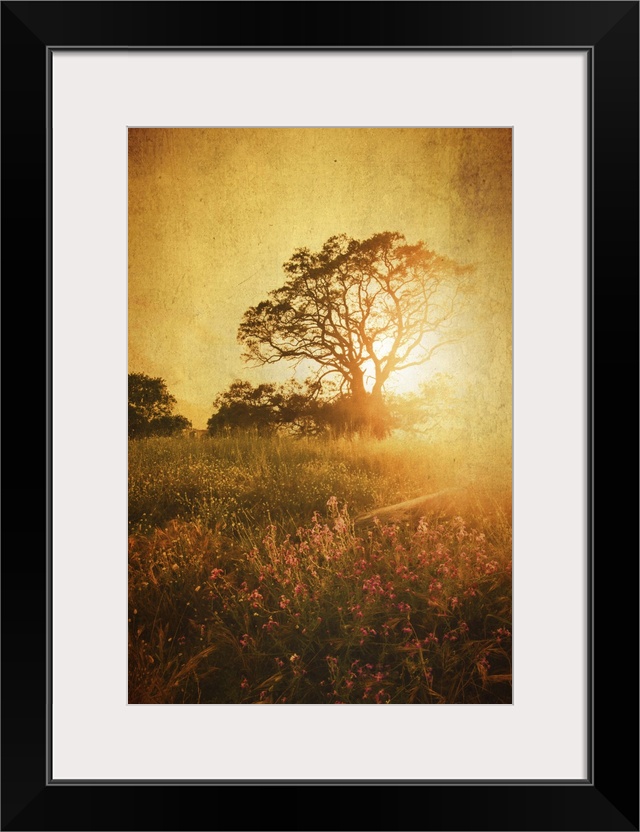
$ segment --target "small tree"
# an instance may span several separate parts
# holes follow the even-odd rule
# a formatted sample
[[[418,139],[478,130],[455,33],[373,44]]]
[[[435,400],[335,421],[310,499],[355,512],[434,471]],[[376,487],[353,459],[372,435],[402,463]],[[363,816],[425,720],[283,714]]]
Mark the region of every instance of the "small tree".
[[[319,421],[324,403],[316,401],[316,391],[308,386],[304,387],[293,381],[285,385],[263,384],[254,387],[249,382],[236,380],[221,394],[214,401],[215,412],[208,422],[208,429],[211,434],[240,430],[255,430],[260,433],[268,433],[280,430],[293,433],[319,433],[323,428]]]
[[[278,409],[282,398],[279,394],[274,384],[262,384],[255,387],[246,381],[236,380],[231,384],[229,388],[215,399],[213,404],[216,409],[207,424],[208,430],[212,434],[240,429],[254,429],[261,433],[269,432],[275,429],[279,422],[279,416]]]
[[[319,384],[327,376],[338,376],[340,392],[348,395],[353,423],[360,429],[366,427],[379,437],[388,432],[390,420],[383,402],[383,388],[391,375],[428,361],[439,348],[455,339],[452,327],[471,269],[429,250],[422,241],[408,246],[403,235],[396,232],[384,232],[361,241],[342,235],[330,238],[318,253],[299,248],[284,266],[286,280],[282,286],[269,294],[268,299],[247,310],[239,328],[238,339],[246,348],[244,357],[261,365],[287,361],[297,365],[304,360],[316,369],[312,380]]]
[[[455,426],[460,426],[463,405],[453,384],[453,378],[447,374],[438,373],[428,381],[421,384],[418,392],[401,395],[397,394],[389,397],[389,407],[393,417],[395,427],[408,432],[419,434],[430,434],[436,431],[449,434]]]
[[[129,373],[128,378],[128,432],[129,438],[138,438],[155,435],[171,435],[191,426],[191,422],[185,417],[171,413],[177,401],[168,391],[165,381],[161,378],[153,378],[141,373]]]

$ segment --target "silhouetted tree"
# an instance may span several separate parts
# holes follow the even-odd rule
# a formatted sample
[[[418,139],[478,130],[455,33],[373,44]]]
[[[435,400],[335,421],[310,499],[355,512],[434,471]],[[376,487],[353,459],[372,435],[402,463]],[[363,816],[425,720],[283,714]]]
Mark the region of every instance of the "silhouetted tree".
[[[308,386],[304,387],[293,381],[285,385],[265,384],[254,386],[245,381],[236,380],[221,394],[213,401],[215,411],[208,422],[208,429],[211,434],[225,433],[230,431],[251,429],[263,434],[279,430],[295,433],[318,433],[323,429],[318,420],[323,404],[316,401],[315,392]]]
[[[183,416],[177,415],[167,415],[159,417],[151,421],[152,434],[160,436],[170,436],[181,432],[191,428],[192,424],[190,420]]]
[[[154,378],[142,373],[129,373],[128,378],[128,432],[129,438],[139,438],[156,435],[165,436],[171,435],[190,427],[191,423],[186,417],[172,413],[177,400],[168,391],[165,381],[161,378]]]
[[[266,300],[247,310],[239,327],[238,340],[246,346],[244,357],[261,365],[288,360],[296,365],[306,360],[317,367],[312,381],[319,383],[332,374],[338,377],[340,391],[350,399],[351,420],[355,429],[366,429],[378,436],[386,435],[390,426],[390,418],[383,400],[383,387],[392,374],[428,361],[439,348],[453,340],[452,327],[461,293],[468,285],[467,277],[472,270],[432,251],[421,242],[410,246],[398,232],[384,232],[361,241],[342,235],[331,237],[318,253],[299,248],[284,266],[286,280],[283,286],[271,292]],[[367,391],[367,379],[372,379],[371,391]]]
[[[262,384],[255,387],[248,382],[237,380],[231,384],[229,388],[215,399],[213,404],[216,410],[207,423],[208,430],[212,434],[239,429],[254,429],[261,433],[269,432],[275,429],[279,422],[279,407],[281,398],[274,384]]]

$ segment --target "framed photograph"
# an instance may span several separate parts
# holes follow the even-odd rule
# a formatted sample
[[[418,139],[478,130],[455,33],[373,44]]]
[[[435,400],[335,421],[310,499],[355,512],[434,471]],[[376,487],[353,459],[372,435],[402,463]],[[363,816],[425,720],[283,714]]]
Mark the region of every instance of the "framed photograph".
[[[638,829],[637,628],[636,490],[620,474],[637,434],[637,342],[638,260],[638,3],[49,3],[3,2],[5,275],[26,271],[38,287],[46,334],[46,447],[46,528],[33,557],[4,552],[4,829],[188,829],[201,828]],[[33,524],[32,473],[23,461],[16,472],[15,513]],[[322,790],[353,789],[339,820]],[[43,437],[39,406],[30,406],[21,433]],[[25,228],[38,229],[39,246],[21,240]],[[24,388],[24,361],[9,379]],[[632,746],[621,759],[619,738]]]

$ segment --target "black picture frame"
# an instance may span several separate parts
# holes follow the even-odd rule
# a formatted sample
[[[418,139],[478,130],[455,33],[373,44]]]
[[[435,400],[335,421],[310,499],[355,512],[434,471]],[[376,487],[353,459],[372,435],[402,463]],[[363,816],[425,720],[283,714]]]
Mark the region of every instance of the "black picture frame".
[[[5,307],[10,312],[4,365],[9,404],[7,448],[18,451],[7,478],[2,591],[3,601],[2,830],[325,829],[556,830],[638,830],[638,609],[637,464],[628,478],[629,459],[637,460],[638,412],[638,2],[577,2],[243,2],[2,2],[3,217],[3,263]],[[371,781],[184,783],[155,782],[59,783],[48,780],[51,647],[49,579],[51,567],[51,375],[50,59],[53,49],[175,48],[436,49],[586,50],[590,62],[589,211],[591,230],[589,273],[589,600],[590,609],[589,772],[585,782],[391,782]],[[544,649],[575,650],[570,634],[558,633],[558,642]],[[34,518],[47,519],[36,533]],[[13,413],[20,425],[15,441]]]

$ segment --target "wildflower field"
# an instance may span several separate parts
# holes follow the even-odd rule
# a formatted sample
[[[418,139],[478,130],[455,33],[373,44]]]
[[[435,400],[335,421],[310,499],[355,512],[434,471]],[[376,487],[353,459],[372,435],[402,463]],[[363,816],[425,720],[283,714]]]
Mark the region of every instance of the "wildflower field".
[[[464,466],[450,448],[391,438],[383,441],[302,439],[245,434],[204,439],[152,438],[129,442],[129,702],[134,703],[261,703],[310,704],[511,703],[511,477],[507,454],[466,451]],[[358,523],[359,515],[421,495],[464,484],[468,497],[445,507],[436,503],[421,515]]]

